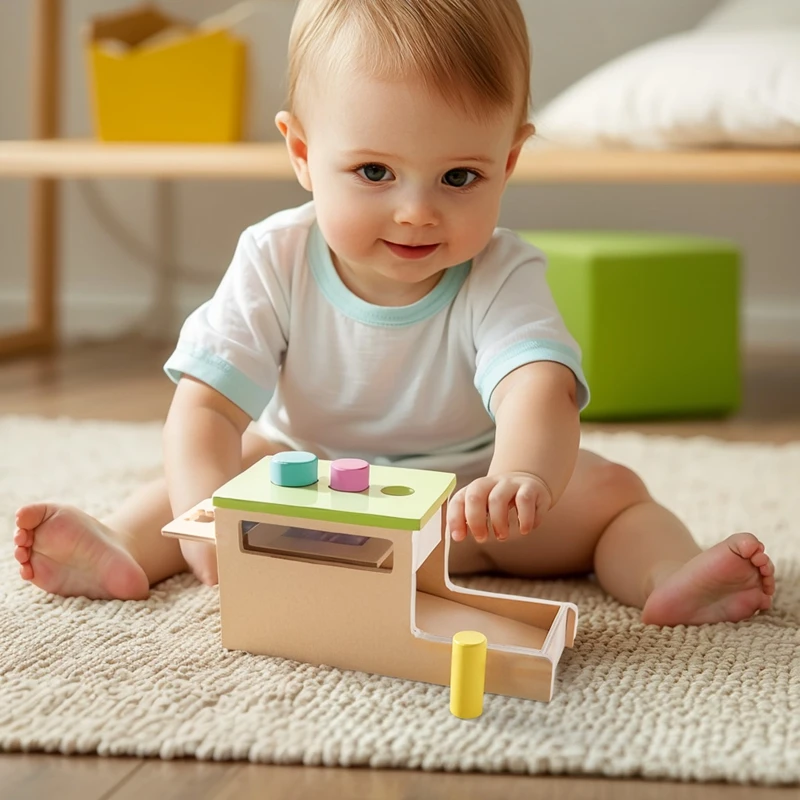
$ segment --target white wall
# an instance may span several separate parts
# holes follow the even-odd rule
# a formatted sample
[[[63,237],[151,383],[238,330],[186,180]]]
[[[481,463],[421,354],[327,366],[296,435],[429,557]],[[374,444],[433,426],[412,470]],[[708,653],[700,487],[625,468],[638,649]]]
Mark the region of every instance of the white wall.
[[[211,291],[226,265],[241,228],[285,206],[303,202],[307,195],[296,185],[249,182],[190,182],[173,184],[176,259],[190,270],[191,280],[180,280],[173,288],[174,312],[164,300],[172,288],[163,281],[165,272],[132,257],[99,225],[77,183],[63,183],[62,265],[63,269],[62,306],[67,336],[106,335],[143,327],[157,334],[167,331]],[[562,186],[511,187],[506,195],[500,224],[512,227],[601,227],[691,232],[729,237],[741,244],[746,256],[745,301],[745,334],[748,342],[800,342],[800,280],[799,257],[800,187],[704,186]],[[715,4],[713,0],[523,0],[534,49],[534,95],[538,106],[591,69],[631,47],[691,26]],[[252,41],[253,93],[250,136],[259,139],[277,139],[271,120],[282,102],[285,42],[295,4],[289,0],[267,0],[264,12],[243,28]],[[0,139],[28,136],[30,0],[1,0],[0,5]],[[25,228],[27,191],[23,181],[0,181],[0,327],[24,315],[27,243]],[[80,34],[83,21],[89,16],[133,4],[127,0],[65,0],[62,133],[71,137],[92,135]],[[158,189],[152,181],[109,181],[93,184],[113,211],[149,249],[156,249]],[[234,0],[162,0],[161,7],[186,18],[201,19],[228,6]]]

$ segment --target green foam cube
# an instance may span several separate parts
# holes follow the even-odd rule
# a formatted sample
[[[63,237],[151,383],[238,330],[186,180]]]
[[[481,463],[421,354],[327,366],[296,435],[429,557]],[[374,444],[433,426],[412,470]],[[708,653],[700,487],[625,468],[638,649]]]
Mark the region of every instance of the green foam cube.
[[[584,371],[591,390],[591,401],[581,416],[586,420],[724,414],[739,407],[741,396],[739,352],[739,315],[740,253],[732,242],[702,237],[660,234],[578,231],[519,231],[521,237],[542,250],[548,258],[548,282],[568,328],[582,348]]]

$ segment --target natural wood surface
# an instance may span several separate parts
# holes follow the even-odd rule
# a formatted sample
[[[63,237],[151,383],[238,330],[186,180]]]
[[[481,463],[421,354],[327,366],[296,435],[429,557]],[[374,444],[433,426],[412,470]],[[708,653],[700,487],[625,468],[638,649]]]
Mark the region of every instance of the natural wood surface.
[[[797,787],[761,787],[568,777],[433,773],[410,771],[262,765],[189,761],[167,761],[118,758],[21,754],[0,756],[0,800],[139,800],[144,797],[160,800],[361,800],[552,800],[750,800],[787,800],[798,797]]]
[[[88,140],[53,140],[49,141],[0,141],[0,176],[9,177],[223,179],[294,180],[285,146],[281,142],[208,145],[171,144],[104,143]],[[622,183],[800,183],[800,150],[724,149],[677,151],[603,150],[574,150],[544,147],[534,147],[523,151],[511,181],[518,184],[535,183],[603,182]]]
[[[31,328],[7,333],[0,334],[0,359],[7,356],[15,356],[26,353],[41,352],[49,349],[49,348],[42,333]]]
[[[59,82],[61,49],[61,0],[35,0],[34,11],[32,45],[32,127],[34,139],[53,139],[59,135],[60,88]]]
[[[348,800],[482,800],[497,798],[508,800],[781,800],[798,797],[798,788],[778,788],[564,777],[429,773],[425,772],[260,765],[248,764],[29,754],[0,755],[0,800],[137,800],[146,796],[162,800],[261,800],[298,800],[302,798]],[[52,355],[29,356],[0,364],[0,414],[31,414],[140,421],[164,419],[173,387],[161,370],[171,346],[132,338],[71,348]],[[685,436],[708,435],[721,438],[781,442],[800,439],[800,352],[749,352],[745,359],[745,388],[743,409],[728,419],[585,425],[586,430],[628,430]]]
[[[0,338],[0,356],[22,352],[51,350],[55,344],[58,328],[57,286],[59,207],[57,182],[46,176],[37,177],[31,186],[29,235],[31,300],[27,328]],[[61,48],[61,0],[35,0],[32,44],[32,113],[31,124],[33,136],[40,140],[53,139],[59,135],[59,112],[60,108],[59,83]]]
[[[30,208],[29,246],[31,255],[29,278],[31,285],[30,329],[45,350],[54,347],[58,336],[59,305],[58,300],[58,235],[59,227],[58,182],[46,179],[35,181],[31,187]]]

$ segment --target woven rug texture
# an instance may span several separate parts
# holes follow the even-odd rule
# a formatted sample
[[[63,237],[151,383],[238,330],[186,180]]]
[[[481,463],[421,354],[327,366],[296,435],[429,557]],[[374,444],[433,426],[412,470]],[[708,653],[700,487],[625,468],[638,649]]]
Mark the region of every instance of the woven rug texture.
[[[772,445],[620,434],[584,433],[583,446],[638,470],[655,496],[686,520],[703,547],[741,529],[759,533],[776,565],[777,591],[773,609],[746,622],[663,629],[641,624],[638,611],[614,602],[591,580],[530,581],[492,577],[469,578],[465,583],[487,590],[576,602],[581,610],[575,649],[564,651],[550,704],[486,695],[482,718],[464,722],[448,713],[448,688],[225,650],[221,648],[218,591],[185,574],[158,584],[143,602],[99,601],[51,596],[19,579],[11,541],[15,507],[37,499],[60,500],[104,516],[138,485],[160,474],[160,425],[2,417],[0,421],[0,523],[4,539],[0,559],[0,750],[252,761],[268,763],[521,773],[582,774],[777,785],[800,783],[800,443]]]

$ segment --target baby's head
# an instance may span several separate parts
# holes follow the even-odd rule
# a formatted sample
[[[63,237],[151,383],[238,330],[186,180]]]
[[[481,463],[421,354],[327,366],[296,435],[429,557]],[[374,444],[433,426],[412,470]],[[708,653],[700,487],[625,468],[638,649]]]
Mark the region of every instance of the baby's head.
[[[275,119],[286,140],[300,184],[314,193],[318,223],[342,274],[372,272],[375,279],[400,285],[434,281],[442,270],[472,258],[487,244],[497,220],[501,195],[523,143],[534,132],[529,123],[530,52],[526,26],[517,0],[300,0],[290,39],[288,108]],[[431,245],[416,251],[402,245]]]
[[[520,127],[528,121],[530,89],[530,48],[525,21],[517,0],[300,0],[290,36],[288,80],[288,104],[290,112],[301,109],[305,91],[314,80],[335,73],[358,73],[386,81],[418,80],[441,99],[461,111],[484,117],[503,111],[512,110]]]

